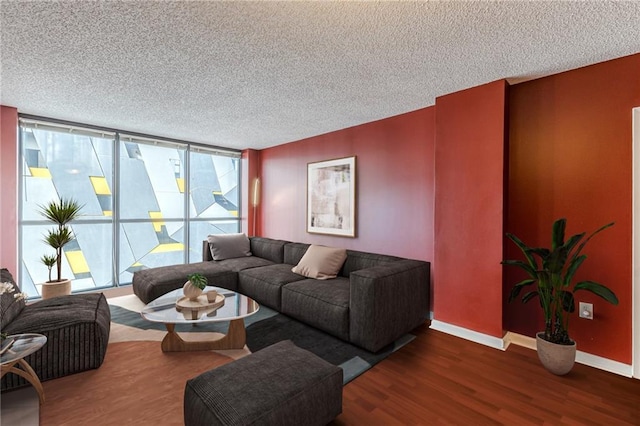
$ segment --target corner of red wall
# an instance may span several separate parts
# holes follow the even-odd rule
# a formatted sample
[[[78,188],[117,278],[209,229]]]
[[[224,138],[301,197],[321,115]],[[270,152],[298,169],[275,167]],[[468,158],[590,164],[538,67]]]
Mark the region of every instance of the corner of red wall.
[[[495,337],[503,337],[502,314],[502,259],[504,215],[505,113],[508,86],[504,79],[437,98],[436,103],[436,160],[434,306],[434,319]]]
[[[0,195],[0,235],[2,235],[2,244],[0,244],[0,265],[9,269],[19,283],[19,271],[17,257],[18,197],[18,113],[16,107],[0,106],[0,186],[1,190]]]

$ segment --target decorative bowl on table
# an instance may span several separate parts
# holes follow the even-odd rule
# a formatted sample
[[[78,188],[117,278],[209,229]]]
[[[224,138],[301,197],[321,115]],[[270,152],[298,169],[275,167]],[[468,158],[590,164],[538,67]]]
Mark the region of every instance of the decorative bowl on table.
[[[204,313],[208,314],[218,309],[224,305],[225,301],[225,296],[214,291],[210,291],[200,295],[196,298],[192,299],[187,296],[183,296],[176,301],[176,310],[184,315],[186,319],[196,320]]]

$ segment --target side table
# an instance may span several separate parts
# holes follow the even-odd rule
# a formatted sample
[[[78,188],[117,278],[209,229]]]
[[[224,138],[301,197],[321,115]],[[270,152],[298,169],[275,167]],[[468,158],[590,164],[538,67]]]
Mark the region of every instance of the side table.
[[[47,341],[46,336],[39,334],[29,333],[23,334],[11,335],[7,337],[7,341],[14,340],[10,348],[0,355],[0,379],[9,373],[13,373],[23,378],[33,385],[39,396],[40,404],[44,403],[44,393],[42,385],[36,373],[24,359],[27,356],[35,352],[44,346]]]

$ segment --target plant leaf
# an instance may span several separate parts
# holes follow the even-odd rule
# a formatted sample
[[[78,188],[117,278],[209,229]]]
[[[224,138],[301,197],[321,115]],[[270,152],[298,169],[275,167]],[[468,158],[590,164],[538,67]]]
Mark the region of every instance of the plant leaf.
[[[589,241],[592,238],[597,234],[602,231],[614,225],[615,223],[616,222],[611,222],[599,228],[595,231],[585,240],[582,243],[574,254],[573,256],[574,258],[578,256]]]
[[[62,198],[58,201],[53,201],[46,205],[40,205],[40,214],[49,220],[61,226],[65,225],[79,216],[79,213],[83,206],[72,198],[66,199]]]
[[[43,255],[40,260],[40,261],[48,267],[52,267],[56,264],[57,260],[57,257],[54,255]]]
[[[517,266],[526,271],[528,275],[535,279],[537,278],[537,273],[535,269],[534,269],[528,264],[522,261],[518,260],[505,260],[501,262],[501,264],[506,265],[508,265]]]
[[[570,253],[573,248],[583,237],[584,233],[580,234],[577,234],[571,237],[571,238],[561,245],[556,247],[545,259],[543,263],[543,267],[553,273],[561,273],[565,266]]]
[[[567,240],[563,246],[566,248],[567,252],[568,253],[572,252],[571,251],[575,246],[586,234],[585,232],[578,234],[574,235]]]
[[[44,240],[48,245],[55,249],[61,248],[68,243],[74,239],[73,235],[70,229],[67,226],[53,230],[49,230]]]
[[[563,247],[558,247],[550,253],[548,257],[544,259],[543,264],[543,269],[547,270],[551,273],[559,273],[562,269],[567,257],[567,255]]]
[[[538,280],[532,279],[527,279],[518,283],[511,289],[508,301],[511,302],[518,296],[520,292],[524,287],[534,283]]]
[[[571,292],[563,290],[561,294],[562,294],[562,306],[564,311],[569,312],[571,313],[575,311],[575,300],[573,295]]]
[[[576,272],[583,262],[586,260],[587,256],[585,255],[580,255],[578,258],[574,257],[571,261],[567,269],[564,279],[564,285],[565,287],[569,286]]]
[[[560,246],[564,245],[564,237],[566,225],[566,218],[560,218],[554,222],[552,229],[552,242],[551,251],[555,251]]]
[[[573,291],[584,290],[589,291],[601,297],[610,303],[617,305],[619,302],[617,297],[614,292],[605,286],[599,283],[591,281],[583,281],[576,284]]]
[[[537,296],[539,296],[538,291],[533,291],[526,293],[522,298],[522,302],[525,303],[526,303],[534,297]]]
[[[529,247],[517,237],[513,234],[507,233],[506,236],[514,242],[520,249],[523,253],[532,270],[537,270],[538,268],[537,262],[531,253],[531,248]]]
[[[537,255],[544,261],[549,255],[551,253],[549,249],[545,248],[532,248],[531,247],[530,252]]]

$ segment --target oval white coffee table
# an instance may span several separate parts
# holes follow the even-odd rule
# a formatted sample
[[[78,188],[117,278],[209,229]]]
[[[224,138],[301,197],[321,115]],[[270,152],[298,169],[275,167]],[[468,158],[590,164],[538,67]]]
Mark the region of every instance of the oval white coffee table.
[[[163,323],[168,331],[161,344],[163,352],[238,349],[242,349],[246,342],[246,331],[243,319],[259,311],[259,304],[251,298],[230,290],[209,286],[205,288],[204,293],[215,290],[224,296],[224,304],[216,309],[203,308],[195,313],[191,311],[186,312],[176,309],[176,302],[184,296],[182,288],[170,292],[154,300],[145,306],[141,312],[142,317],[151,322]],[[226,335],[219,339],[207,341],[185,341],[175,331],[175,324],[192,324],[221,321],[229,321],[229,328]]]

